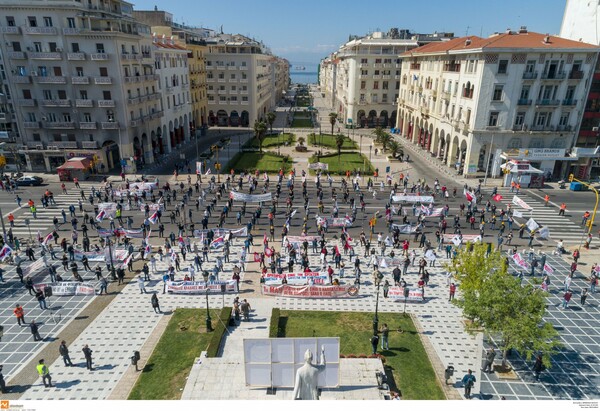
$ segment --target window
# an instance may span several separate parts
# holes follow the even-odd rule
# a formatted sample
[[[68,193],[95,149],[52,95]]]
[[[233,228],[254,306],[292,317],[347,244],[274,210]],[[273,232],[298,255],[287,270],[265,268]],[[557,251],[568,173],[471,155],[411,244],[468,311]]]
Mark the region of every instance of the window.
[[[361,75],[363,76],[367,76],[368,74],[368,70],[361,70]]]
[[[27,112],[27,121],[32,122],[36,122],[37,120],[36,115],[37,114],[33,112],[29,112],[28,114]]]
[[[22,51],[20,43],[21,42],[13,41],[12,44],[13,51],[17,52],[21,52]]]
[[[535,69],[536,61],[534,60],[528,60],[525,67],[525,72],[528,73],[534,73]]]
[[[71,49],[73,53],[79,53],[80,51],[79,43],[71,43]]]
[[[45,100],[51,100],[53,99],[51,90],[43,90],[43,96]]]
[[[361,64],[368,64],[368,59],[364,58],[361,59]]]
[[[388,90],[389,88],[388,81],[383,81],[382,84],[382,89],[384,90]]]
[[[489,120],[488,122],[488,126],[493,127],[494,127],[498,126],[498,122],[499,112],[495,111],[494,112],[490,112]]]
[[[33,45],[34,43],[34,48],[36,52],[40,52],[44,51],[42,49],[42,43],[40,42],[34,42]]]
[[[108,71],[106,67],[100,67],[99,70],[100,76],[103,77],[107,77],[108,75]]]
[[[58,93],[58,98],[62,100],[63,100],[67,99],[67,95],[65,90],[59,90]]]
[[[383,94],[382,97],[382,101],[380,102],[384,103],[387,103],[388,101],[388,96],[387,94]]]
[[[80,99],[85,100],[86,100],[88,99],[88,95],[87,90],[81,90],[79,91],[80,97]]]
[[[69,28],[76,28],[75,18],[69,17],[67,19],[67,24]]]
[[[28,19],[29,27],[37,27],[37,21],[36,17],[33,16],[29,16]]]
[[[569,121],[570,112],[562,112],[559,120],[559,124],[560,126],[564,126],[568,125]]]
[[[371,103],[375,104],[378,103],[378,95],[376,94],[371,94]]]
[[[104,43],[96,43],[96,52],[99,53],[105,53]]]
[[[529,99],[530,87],[529,85],[524,85],[521,90],[520,97],[521,100],[525,100]]]
[[[84,122],[92,122],[92,118],[91,113],[84,113],[83,118],[84,116]]]
[[[514,126],[519,128],[523,126],[525,117],[525,112],[517,112],[515,119]]]
[[[498,67],[498,74],[506,74],[507,72],[508,60],[499,60]]]
[[[56,114],[54,113],[48,113],[46,119],[46,121],[52,122],[56,122],[57,120]]]
[[[566,91],[565,98],[567,101],[571,102],[573,99],[575,92],[576,87],[574,86],[569,86]]]
[[[365,94],[360,94],[360,102],[363,103],[367,100],[366,99]]]
[[[78,77],[82,77],[84,76],[84,72],[82,67],[76,67],[76,74]]]
[[[47,27],[53,27],[52,17],[43,17],[44,22],[44,26]]]
[[[548,125],[550,121],[551,115],[550,117],[550,113],[544,112],[540,112],[536,113],[534,122],[535,126],[540,127],[544,127]]]
[[[63,121],[66,122],[72,122],[70,113],[66,112],[64,113],[62,113]]]
[[[498,84],[494,86],[494,89],[492,99],[494,101],[502,101],[503,89],[503,85],[498,85]]]
[[[48,43],[50,52],[57,52],[57,43],[54,42],[50,42]]]
[[[15,20],[13,16],[6,16],[6,18],[7,26],[8,26],[12,27],[16,25]]]
[[[360,84],[360,89],[364,89],[362,90],[366,89],[366,81],[362,80]]]
[[[59,66],[54,66],[53,69],[54,76],[61,77],[63,75],[62,72],[62,68]]]
[[[374,81],[373,88],[374,89],[376,90],[379,89],[379,83],[378,81]]]
[[[112,99],[111,94],[111,92],[109,91],[103,91],[103,99],[106,100],[110,100]]]
[[[32,95],[30,90],[26,89],[25,88],[22,92],[23,95],[23,99],[32,99]]]

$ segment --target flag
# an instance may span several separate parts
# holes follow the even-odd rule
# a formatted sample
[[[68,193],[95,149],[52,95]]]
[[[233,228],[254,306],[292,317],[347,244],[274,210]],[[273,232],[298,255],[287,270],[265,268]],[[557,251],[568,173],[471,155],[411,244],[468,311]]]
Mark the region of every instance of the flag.
[[[96,217],[96,220],[99,222],[103,221],[106,215],[106,212],[103,210],[102,209]]]
[[[543,239],[547,239],[549,236],[549,228],[547,227],[543,227],[539,230],[538,235]]]
[[[268,244],[268,239],[266,233],[264,233],[263,240],[263,244],[266,245]]]
[[[547,263],[545,263],[543,269],[545,272],[551,275],[554,273],[554,269]]]
[[[380,262],[379,267],[383,268],[387,268],[388,266],[385,258],[381,258]]]
[[[158,220],[158,211],[155,211],[152,215],[148,220],[151,224],[156,224],[156,223]]]
[[[0,260],[3,261],[11,255],[13,251],[12,248],[5,244],[0,251]]]
[[[211,174],[211,170],[209,167],[205,173],[205,176],[207,176]]]
[[[474,204],[476,204],[476,199],[474,194],[470,192],[466,191],[465,192],[465,196],[468,201]]]
[[[149,244],[147,244],[144,250],[144,257],[142,258],[146,259],[151,252],[151,245]]]
[[[261,258],[260,253],[255,253],[257,252],[253,253],[253,261],[256,262],[260,262],[261,260]]]
[[[179,236],[178,241],[179,245],[181,246],[185,246],[185,242],[182,236]]]
[[[526,225],[529,230],[533,232],[539,228],[539,226],[532,217],[527,221]]]
[[[175,261],[177,257],[177,253],[175,252],[174,248],[171,248],[171,251],[170,256],[172,261]]]
[[[520,211],[516,210],[513,210],[513,217],[522,218],[523,216],[523,215]]]
[[[219,248],[223,246],[224,244],[224,238],[221,236],[211,242],[210,247],[211,248]]]
[[[271,255],[273,254],[271,249],[267,247],[266,246],[264,250],[265,256],[269,257],[273,256]]]
[[[298,210],[294,210],[290,215],[290,218],[293,218],[297,211]]]
[[[133,253],[129,255],[123,262],[123,266],[127,266],[130,262],[132,260],[133,254]]]
[[[44,245],[46,245],[48,242],[49,241],[53,239],[53,234],[51,233],[47,235],[44,239],[42,243]]]
[[[492,197],[494,201],[499,202],[504,198],[499,194],[497,194]]]

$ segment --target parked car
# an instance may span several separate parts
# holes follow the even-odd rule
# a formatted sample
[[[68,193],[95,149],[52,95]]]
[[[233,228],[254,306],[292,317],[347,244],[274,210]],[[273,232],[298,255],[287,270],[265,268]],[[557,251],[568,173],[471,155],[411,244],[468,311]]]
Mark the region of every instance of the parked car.
[[[17,186],[38,186],[42,184],[43,180],[42,178],[35,176],[25,176],[18,178],[16,181]]]

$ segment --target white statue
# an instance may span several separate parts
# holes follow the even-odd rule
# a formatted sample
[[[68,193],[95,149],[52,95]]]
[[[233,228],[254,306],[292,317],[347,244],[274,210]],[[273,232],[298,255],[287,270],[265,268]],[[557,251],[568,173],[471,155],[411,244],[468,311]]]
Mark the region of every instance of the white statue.
[[[297,371],[293,397],[296,400],[318,400],[318,393],[317,386],[319,373],[324,371],[326,367],[324,349],[324,345],[321,348],[321,357],[319,366],[312,364],[313,355],[310,350],[306,351],[304,356],[305,364]]]

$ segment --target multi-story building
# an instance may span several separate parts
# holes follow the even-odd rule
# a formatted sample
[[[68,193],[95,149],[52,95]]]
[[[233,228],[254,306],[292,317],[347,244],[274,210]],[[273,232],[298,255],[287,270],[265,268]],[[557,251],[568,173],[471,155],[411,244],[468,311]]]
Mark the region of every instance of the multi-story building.
[[[158,141],[162,144],[154,149],[160,153],[169,152],[177,146],[190,139],[190,121],[192,117],[192,107],[190,103],[190,93],[188,51],[184,46],[177,45],[172,38],[167,39],[165,35],[153,38],[156,73],[159,77],[159,90],[162,100],[162,109],[165,114],[162,118],[161,129],[156,132],[166,138],[166,144],[162,145],[165,138]]]
[[[436,158],[465,175],[472,175],[486,170],[491,163],[492,175],[499,175],[501,160],[530,160],[532,166],[556,176],[563,176],[570,161],[577,160],[569,152],[576,140],[576,131],[579,114],[583,109],[598,51],[597,46],[552,36],[530,32],[523,27],[518,32],[510,31],[485,38],[473,36],[459,38],[444,42],[431,43],[404,53],[398,107],[397,127],[402,136],[426,149]]]
[[[206,40],[209,49],[206,58],[208,94],[208,117],[209,125],[228,126],[249,126],[257,120],[265,118],[265,114],[275,108],[277,101],[289,86],[289,64],[285,61],[272,55],[268,49],[263,44],[241,35],[221,34]]]
[[[390,126],[396,123],[396,103],[400,80],[401,61],[398,56],[406,51],[432,41],[444,40],[454,36],[450,33],[437,33],[430,35],[413,35],[407,30],[392,29],[389,33],[375,32],[367,36],[353,38],[321,62],[319,76],[320,88],[326,99],[337,114],[339,120],[349,126],[367,127]]]
[[[16,112],[13,103],[12,93],[8,83],[8,77],[5,69],[6,65],[2,54],[0,51],[0,145],[0,152],[5,158],[7,167],[5,169],[16,170],[21,164],[21,158],[17,153],[17,141],[20,141]]]
[[[577,141],[575,151],[579,158],[572,171],[578,178],[583,179],[600,176],[600,153],[596,152],[596,147],[600,146],[600,57],[596,62],[591,82],[590,90],[587,98],[578,132]],[[580,0],[567,0],[560,33],[561,37],[593,44],[600,45],[600,3]]]
[[[190,99],[192,107],[192,114],[189,120],[190,133],[194,136],[195,132],[203,132],[207,124],[208,106],[206,76],[206,66],[205,55],[208,49],[205,39],[214,32],[208,29],[187,26],[173,22],[173,14],[156,9],[148,11],[141,11],[135,10],[133,14],[134,18],[150,26],[153,33],[157,36],[165,36],[169,38],[174,38],[175,44],[185,47],[188,51],[188,58],[190,93]]]
[[[154,72],[154,61],[150,28],[132,19],[132,4],[121,0],[91,0],[84,2],[77,0],[0,0],[0,49],[5,57],[5,68],[15,106],[20,132],[21,150],[29,170],[53,170],[72,156],[92,158],[99,171],[117,167],[122,164],[130,171],[135,171],[135,165],[154,162],[153,147],[157,144],[155,131],[159,127],[162,114],[157,77]]]

